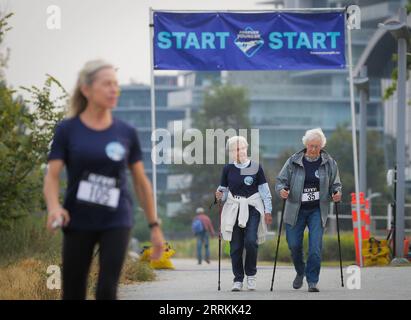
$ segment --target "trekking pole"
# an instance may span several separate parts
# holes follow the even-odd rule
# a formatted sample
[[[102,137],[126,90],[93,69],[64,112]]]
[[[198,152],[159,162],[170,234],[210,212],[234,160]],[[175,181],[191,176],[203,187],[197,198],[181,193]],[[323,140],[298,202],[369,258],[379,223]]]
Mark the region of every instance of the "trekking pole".
[[[282,230],[283,218],[285,209],[286,199],[283,199],[283,204],[282,209],[280,222],[278,234],[276,252],[272,278],[270,291],[273,291],[273,287],[275,274],[277,262],[278,253],[280,240]],[[287,191],[290,188],[285,188],[283,189]]]
[[[219,252],[218,271],[218,291],[222,290],[221,289],[220,285],[221,273],[221,248],[222,246],[221,241],[222,243],[221,234],[221,218],[222,208],[222,204],[221,200],[218,201],[219,205]]]
[[[335,202],[336,217],[337,225],[337,232],[338,244],[339,252],[340,266],[341,282],[341,286],[344,287],[343,273],[342,262],[341,246],[340,242],[340,238],[339,221],[338,204],[338,202]]]

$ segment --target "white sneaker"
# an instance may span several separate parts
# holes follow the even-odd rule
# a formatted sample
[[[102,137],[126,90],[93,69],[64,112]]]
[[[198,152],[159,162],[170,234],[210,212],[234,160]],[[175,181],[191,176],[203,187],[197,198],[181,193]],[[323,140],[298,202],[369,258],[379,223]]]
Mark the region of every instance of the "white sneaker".
[[[243,286],[243,283],[241,282],[234,282],[233,284],[232,291],[241,291]]]
[[[247,284],[248,290],[256,290],[256,276],[248,276],[247,279]]]

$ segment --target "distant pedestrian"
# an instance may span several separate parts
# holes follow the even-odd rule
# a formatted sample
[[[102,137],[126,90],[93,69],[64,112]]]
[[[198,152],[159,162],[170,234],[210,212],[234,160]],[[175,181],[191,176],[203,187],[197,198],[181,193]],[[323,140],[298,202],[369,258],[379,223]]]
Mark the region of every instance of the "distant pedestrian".
[[[204,245],[205,251],[204,260],[208,263],[210,263],[209,236],[214,237],[215,233],[212,223],[208,215],[206,215],[203,208],[196,208],[196,214],[198,214],[194,217],[192,226],[197,239],[197,256],[198,264],[202,264],[202,249]]]

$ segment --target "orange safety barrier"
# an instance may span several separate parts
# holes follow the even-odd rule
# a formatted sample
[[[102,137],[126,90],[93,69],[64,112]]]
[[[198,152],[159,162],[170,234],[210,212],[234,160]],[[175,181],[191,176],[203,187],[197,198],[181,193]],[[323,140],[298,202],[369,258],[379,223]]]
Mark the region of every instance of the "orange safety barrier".
[[[368,200],[365,200],[363,191],[359,193],[360,207],[360,218],[361,234],[362,242],[370,238],[370,222],[369,205]],[[356,200],[355,193],[351,193],[351,198],[352,218],[354,234],[355,245],[356,257],[356,261],[357,265],[360,265],[360,249],[359,244],[358,225],[359,227],[358,221],[358,217],[356,207]]]

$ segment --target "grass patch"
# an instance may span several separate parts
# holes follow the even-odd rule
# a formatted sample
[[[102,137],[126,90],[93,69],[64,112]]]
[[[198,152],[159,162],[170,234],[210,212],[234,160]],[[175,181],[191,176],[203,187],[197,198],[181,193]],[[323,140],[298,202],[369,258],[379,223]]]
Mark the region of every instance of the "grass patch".
[[[120,284],[131,284],[139,282],[149,281],[153,281],[156,277],[154,272],[149,263],[137,261],[128,257],[127,257],[123,266],[122,272],[120,278]],[[97,285],[99,267],[97,260],[99,259],[94,259],[91,267],[88,280],[87,295],[87,299],[91,300],[95,298],[95,293]]]
[[[33,258],[46,261],[53,260],[60,255],[60,253],[62,242],[62,236],[60,231],[53,235],[46,230],[46,218],[30,215],[30,216],[17,220],[7,229],[2,229],[0,232],[0,267],[9,265],[28,258]]]
[[[123,269],[122,275],[119,283],[126,284],[134,283],[136,282],[151,281],[155,280],[156,276],[153,270],[150,266],[150,262],[133,261],[132,259],[128,258]]]
[[[7,266],[0,268],[0,300],[58,300],[61,296],[61,290],[51,290],[47,288],[47,280],[50,275],[46,273],[48,266],[55,263],[51,261],[45,261],[32,258],[27,258]],[[129,258],[125,261],[120,280],[120,284],[130,284],[145,281],[151,281],[155,279],[155,275],[152,269],[148,263],[136,261]],[[93,262],[89,276],[87,295],[87,299],[94,299],[98,276],[98,262]]]
[[[14,264],[0,269],[0,300],[55,300],[60,298],[60,290],[49,290],[46,285],[48,275],[46,271],[49,264],[43,261],[31,258],[24,259]]]

